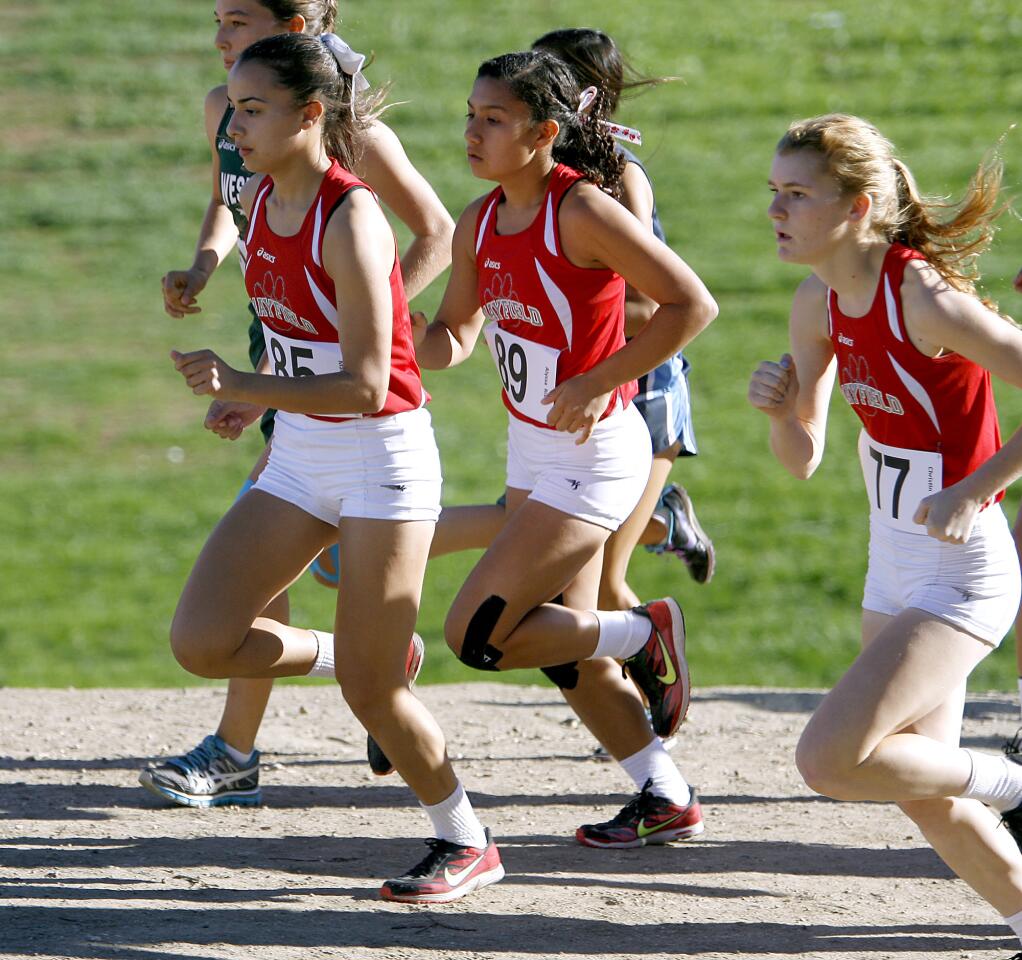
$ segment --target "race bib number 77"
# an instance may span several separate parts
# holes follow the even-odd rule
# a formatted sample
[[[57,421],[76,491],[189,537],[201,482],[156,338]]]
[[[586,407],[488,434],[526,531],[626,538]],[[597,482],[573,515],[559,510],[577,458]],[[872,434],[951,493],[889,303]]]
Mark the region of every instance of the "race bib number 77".
[[[940,453],[889,446],[872,439],[863,429],[860,433],[858,447],[865,485],[872,512],[888,525],[915,533],[925,532],[923,527],[913,522],[913,516],[921,500],[942,489],[942,458]]]

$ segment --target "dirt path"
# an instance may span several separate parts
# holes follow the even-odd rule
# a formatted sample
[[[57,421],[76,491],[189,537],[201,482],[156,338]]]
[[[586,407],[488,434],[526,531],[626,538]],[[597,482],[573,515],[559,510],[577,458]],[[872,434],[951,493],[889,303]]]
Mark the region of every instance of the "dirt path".
[[[701,690],[674,753],[704,798],[707,832],[699,842],[631,851],[598,851],[577,846],[571,838],[575,825],[614,814],[631,789],[618,767],[589,758],[593,744],[552,689],[480,684],[420,689],[448,733],[451,753],[483,819],[500,839],[508,878],[497,886],[443,908],[384,905],[374,894],[381,878],[402,872],[424,853],[425,819],[397,778],[375,780],[364,763],[364,737],[332,686],[281,687],[274,694],[262,736],[264,806],[253,810],[164,808],[135,782],[146,759],[192,746],[207,730],[223,702],[220,691],[57,691],[0,689],[0,957],[188,959],[193,958],[415,958],[677,957],[1006,958],[1016,950],[996,915],[955,879],[893,807],[835,804],[810,795],[791,764],[794,743],[817,693],[724,689]],[[1008,696],[989,695],[969,701],[964,743],[994,750],[1013,728],[1017,708]]]

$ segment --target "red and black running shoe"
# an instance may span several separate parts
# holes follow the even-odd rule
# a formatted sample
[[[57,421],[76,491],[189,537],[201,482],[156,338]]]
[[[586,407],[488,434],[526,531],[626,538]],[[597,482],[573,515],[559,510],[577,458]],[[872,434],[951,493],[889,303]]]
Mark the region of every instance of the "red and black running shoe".
[[[685,629],[683,613],[674,599],[667,598],[636,607],[633,611],[651,620],[653,628],[648,641],[638,652],[624,661],[625,668],[647,698],[654,732],[661,738],[669,738],[685,719],[690,703],[691,685],[688,665],[685,656]]]
[[[394,767],[382,749],[371,734],[367,734],[367,759],[372,772],[378,776],[385,776],[394,772]],[[420,671],[424,657],[424,643],[422,639],[417,633],[413,633],[408,651],[406,663],[406,674],[410,688],[413,685]]]
[[[577,841],[586,846],[602,848],[631,848],[691,839],[701,834],[704,828],[697,791],[693,788],[689,805],[679,806],[651,793],[652,780],[647,780],[640,794],[627,803],[612,820],[598,824],[580,826],[575,833]]]
[[[425,840],[431,851],[423,860],[405,874],[384,883],[380,890],[381,897],[386,900],[407,903],[446,903],[460,898],[478,889],[497,882],[504,877],[504,871],[496,845],[487,828],[485,849],[460,845],[434,838]]]

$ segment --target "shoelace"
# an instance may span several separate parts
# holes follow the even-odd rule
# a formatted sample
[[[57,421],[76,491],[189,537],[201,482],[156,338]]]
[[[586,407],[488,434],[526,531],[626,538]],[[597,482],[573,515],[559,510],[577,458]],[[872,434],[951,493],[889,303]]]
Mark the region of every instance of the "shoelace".
[[[182,757],[177,760],[177,764],[187,773],[200,771],[206,767],[216,759],[217,755],[206,746],[205,740]]]
[[[626,804],[618,814],[610,821],[611,825],[627,824],[634,819],[644,817],[651,805],[651,801],[655,798],[651,791],[652,785],[652,779],[646,781],[640,793]]]
[[[429,838],[424,841],[430,848],[430,853],[419,863],[404,875],[410,878],[415,878],[432,875],[436,869],[449,854],[459,849],[458,845],[436,838]]]

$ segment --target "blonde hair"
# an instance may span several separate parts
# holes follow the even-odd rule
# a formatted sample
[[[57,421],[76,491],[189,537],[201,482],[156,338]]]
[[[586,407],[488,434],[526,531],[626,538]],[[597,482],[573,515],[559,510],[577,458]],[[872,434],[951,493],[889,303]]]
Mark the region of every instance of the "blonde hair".
[[[894,155],[893,145],[870,122],[852,115],[831,114],[793,122],[776,146],[778,154],[811,149],[822,156],[830,173],[845,194],[868,194],[872,201],[871,227],[888,242],[897,242],[921,252],[952,288],[976,296],[977,259],[991,244],[995,221],[1008,205],[998,201],[1003,165],[995,149],[985,156],[971,179],[964,197],[957,202],[922,196],[908,167]],[[949,219],[938,217],[939,211],[956,211]],[[996,311],[996,304],[982,301]]]

